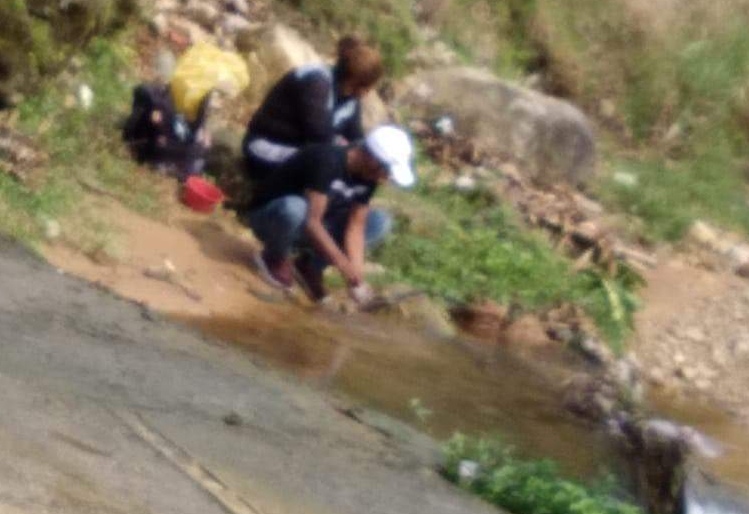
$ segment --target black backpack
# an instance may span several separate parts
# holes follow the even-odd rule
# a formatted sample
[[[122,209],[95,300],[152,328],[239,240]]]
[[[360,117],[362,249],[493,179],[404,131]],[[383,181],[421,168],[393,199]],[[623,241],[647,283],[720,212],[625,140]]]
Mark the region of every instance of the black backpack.
[[[168,85],[158,84],[140,84],[133,90],[133,100],[131,112],[123,128],[123,138],[128,144],[138,162],[173,166],[179,174],[184,175],[202,172],[206,148],[197,141],[197,134],[205,123],[210,95],[206,95],[201,102],[195,121],[189,122],[175,108]],[[152,120],[152,114],[155,110],[161,112],[161,123],[155,124]]]

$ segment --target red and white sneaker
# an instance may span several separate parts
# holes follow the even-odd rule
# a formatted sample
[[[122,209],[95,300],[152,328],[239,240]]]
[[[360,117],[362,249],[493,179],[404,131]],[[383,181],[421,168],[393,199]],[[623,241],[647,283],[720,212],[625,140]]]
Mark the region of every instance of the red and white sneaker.
[[[265,282],[274,287],[281,289],[290,289],[293,284],[293,273],[291,261],[289,259],[269,260],[264,251],[253,254],[253,260],[254,264],[260,276]]]

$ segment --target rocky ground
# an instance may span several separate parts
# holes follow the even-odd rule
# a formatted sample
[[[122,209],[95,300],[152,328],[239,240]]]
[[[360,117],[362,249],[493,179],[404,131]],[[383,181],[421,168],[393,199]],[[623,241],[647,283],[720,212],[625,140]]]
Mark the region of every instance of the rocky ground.
[[[709,270],[691,265],[681,260],[673,260],[662,265],[647,275],[648,286],[643,295],[643,309],[637,319],[637,331],[634,347],[650,381],[657,388],[662,388],[686,397],[702,397],[725,407],[745,422],[749,422],[749,333],[746,326],[749,319],[749,283],[732,273]]]

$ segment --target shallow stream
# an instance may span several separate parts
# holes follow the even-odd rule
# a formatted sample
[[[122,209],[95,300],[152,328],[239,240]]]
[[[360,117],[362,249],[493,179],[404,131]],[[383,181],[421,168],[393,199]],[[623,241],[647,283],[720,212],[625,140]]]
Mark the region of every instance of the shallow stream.
[[[246,347],[265,361],[291,371],[306,380],[341,391],[367,407],[373,408],[414,425],[438,439],[445,439],[457,431],[475,435],[498,435],[529,458],[550,458],[558,462],[564,471],[572,476],[592,478],[607,470],[622,475],[626,464],[604,435],[574,418],[562,408],[561,394],[563,380],[584,364],[565,352],[547,348],[518,349],[511,345],[499,348],[461,338],[448,340],[432,337],[417,327],[374,316],[321,313],[311,316],[305,312],[295,312],[289,311],[290,322],[282,326],[262,327],[249,316],[245,319],[209,318],[181,319],[208,334]],[[651,403],[658,416],[689,424],[724,444],[727,450],[723,457],[699,464],[712,475],[749,495],[749,430],[732,422],[729,417],[705,405],[676,403],[670,398],[654,396]]]

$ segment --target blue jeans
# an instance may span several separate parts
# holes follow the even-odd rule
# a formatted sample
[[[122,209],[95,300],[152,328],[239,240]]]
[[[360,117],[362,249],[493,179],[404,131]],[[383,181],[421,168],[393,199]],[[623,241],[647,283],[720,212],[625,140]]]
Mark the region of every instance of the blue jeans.
[[[306,199],[300,196],[288,195],[271,201],[242,215],[242,221],[251,228],[258,239],[263,242],[267,259],[273,261],[288,258],[295,249],[311,249],[315,265],[322,269],[330,263],[315,249],[304,230],[308,207]],[[365,229],[365,244],[368,249],[382,241],[392,228],[392,216],[383,210],[374,208],[368,212]],[[326,213],[323,222],[328,231],[337,243],[342,246],[349,217],[349,211]]]

